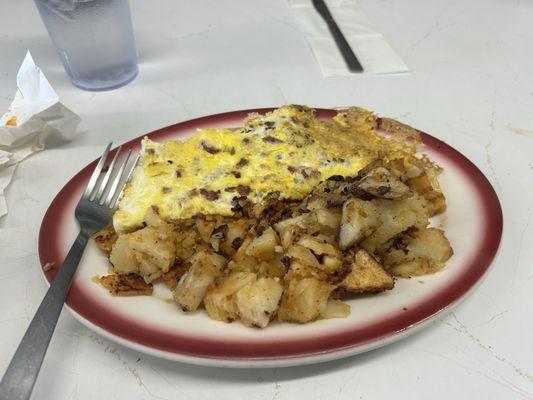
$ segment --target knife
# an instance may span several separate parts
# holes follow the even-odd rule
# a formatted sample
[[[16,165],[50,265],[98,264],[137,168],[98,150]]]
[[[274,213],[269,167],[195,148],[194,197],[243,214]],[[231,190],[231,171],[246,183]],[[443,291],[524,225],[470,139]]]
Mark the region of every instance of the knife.
[[[321,16],[328,26],[328,28],[334,39],[348,67],[351,72],[363,72],[363,68],[347,41],[334,19],[327,6],[324,0],[312,0],[313,5],[316,10]]]

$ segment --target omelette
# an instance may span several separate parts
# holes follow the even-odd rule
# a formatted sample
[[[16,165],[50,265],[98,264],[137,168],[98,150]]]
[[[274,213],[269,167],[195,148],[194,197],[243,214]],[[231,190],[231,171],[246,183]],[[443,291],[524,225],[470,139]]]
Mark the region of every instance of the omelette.
[[[317,119],[314,109],[303,106],[287,105],[264,115],[250,115],[240,128],[201,129],[192,137],[184,141],[172,140],[160,144],[147,138],[143,139],[141,157],[123,194],[113,218],[114,229],[119,233],[132,231],[142,226],[144,216],[149,208],[155,207],[164,220],[179,220],[198,215],[209,215],[234,216],[234,198],[244,196],[253,203],[261,203],[265,198],[274,194],[283,199],[300,199],[308,195],[317,184],[333,176],[356,176],[361,169],[378,158],[383,159],[405,158],[415,147],[386,139],[378,134],[377,128],[379,120],[372,112],[359,108],[353,108],[339,113],[333,119]]]

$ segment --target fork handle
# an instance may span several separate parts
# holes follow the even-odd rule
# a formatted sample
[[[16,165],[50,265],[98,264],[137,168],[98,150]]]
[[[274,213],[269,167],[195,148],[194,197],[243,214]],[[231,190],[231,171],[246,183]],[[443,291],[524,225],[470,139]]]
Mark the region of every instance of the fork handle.
[[[58,273],[47,292],[18,347],[0,383],[0,400],[25,400],[29,399],[50,341],[59,317],[73,278],[84,250],[91,234],[86,230],[82,229],[68,253]]]

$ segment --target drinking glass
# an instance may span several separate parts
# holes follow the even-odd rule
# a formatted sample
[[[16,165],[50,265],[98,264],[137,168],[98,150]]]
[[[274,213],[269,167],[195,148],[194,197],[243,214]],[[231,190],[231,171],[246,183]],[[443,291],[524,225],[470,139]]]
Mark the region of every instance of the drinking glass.
[[[43,21],[66,71],[73,84],[79,88],[92,91],[109,90],[125,85],[136,77],[138,69],[136,52],[130,10],[128,0],[34,0]]]

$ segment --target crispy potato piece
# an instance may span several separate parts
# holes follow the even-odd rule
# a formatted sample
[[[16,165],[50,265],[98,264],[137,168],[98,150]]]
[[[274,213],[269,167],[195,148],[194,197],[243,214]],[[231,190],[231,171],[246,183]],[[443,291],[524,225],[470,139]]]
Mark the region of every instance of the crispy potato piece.
[[[175,258],[175,250],[174,235],[172,231],[169,227],[159,228],[149,226],[128,234],[120,235],[114,244],[109,258],[116,273],[137,273],[143,277],[147,283],[159,278],[163,273],[168,271]]]
[[[323,270],[329,274],[335,274],[340,271],[344,269],[343,264],[342,255],[334,256],[329,256],[325,255],[322,260],[322,264],[321,266],[322,270]]]
[[[277,315],[279,320],[284,321],[303,323],[311,321],[318,318],[325,312],[329,296],[335,287],[324,281],[314,278],[305,278],[303,279],[292,279],[285,284],[281,302]]]
[[[279,240],[275,231],[270,226],[260,235],[254,238],[250,243],[246,249],[245,253],[246,255],[254,257],[259,260],[263,261],[267,261],[272,259],[276,254],[275,247],[279,244]]]
[[[299,227],[294,226],[290,226],[283,230],[281,234],[280,235],[280,241],[283,248],[283,249],[287,250],[289,248],[298,240],[301,235],[303,231],[303,229]]]
[[[195,311],[202,301],[209,287],[214,281],[216,277],[220,275],[222,269],[226,264],[226,260],[224,257],[206,250],[203,250],[191,259],[191,267],[181,278],[174,292],[174,298],[177,304],[180,305],[183,311]]]
[[[200,237],[205,243],[209,243],[210,238],[213,231],[215,227],[215,222],[213,221],[207,220],[207,219],[203,217],[198,217],[195,222],[195,226],[198,232]]]
[[[429,212],[430,216],[437,215],[443,213],[446,209],[446,201],[443,193],[436,191],[429,191],[422,196],[427,200],[429,207]]]
[[[377,249],[393,237],[402,232],[412,227],[427,227],[429,215],[426,199],[416,194],[411,197],[406,199],[397,201],[391,200],[374,200],[382,223],[374,233],[358,244],[370,253],[374,253]]]
[[[343,318],[347,317],[350,313],[351,306],[337,299],[328,299],[325,310],[322,312],[321,317],[325,319],[338,318]]]
[[[244,325],[260,328],[265,328],[275,314],[282,295],[283,289],[278,280],[271,278],[259,278],[254,282],[247,285],[241,289],[236,293],[236,303],[240,319]]]
[[[170,290],[174,290],[182,276],[187,272],[190,267],[190,263],[181,263],[181,264],[174,266],[167,272],[162,274],[162,278],[166,285]]]
[[[321,233],[329,235],[336,237],[339,233],[341,222],[341,212],[336,209],[327,209],[324,208],[313,211],[316,215],[317,220],[321,227]]]
[[[102,229],[92,236],[93,238],[99,248],[108,254],[111,250],[118,237],[112,225],[107,227]]]
[[[321,269],[310,266],[302,263],[298,260],[293,259],[291,262],[290,267],[284,277],[284,283],[294,279],[315,278],[322,281],[328,281],[329,274]]]
[[[185,228],[175,233],[176,256],[185,261],[189,260],[194,254],[204,248],[206,247],[202,245],[202,241],[197,231],[193,228]]]
[[[341,254],[340,252],[336,247],[331,244],[326,242],[325,240],[321,240],[315,237],[309,235],[305,235],[300,238],[297,243],[302,246],[308,248],[318,255],[329,255],[333,256]]]
[[[229,275],[220,277],[217,281],[208,291],[204,299],[204,305],[209,316],[214,319],[226,322],[231,322],[239,318],[238,307],[235,299],[235,295],[238,291],[256,280],[257,276],[255,273],[245,272],[237,272]]]
[[[376,167],[367,173],[358,183],[358,188],[375,197],[378,198],[394,200],[400,200],[409,197],[412,193],[409,187],[387,169],[383,167]]]
[[[246,251],[253,238],[251,234],[248,234],[239,248],[234,254],[228,265],[227,269],[232,272],[255,272],[258,263],[255,258],[246,254]]]
[[[235,221],[227,223],[228,229],[226,235],[225,240],[220,243],[220,249],[226,257],[231,257],[239,249],[243,242],[250,228],[254,221],[250,219],[240,219]]]
[[[303,246],[299,245],[292,245],[287,252],[287,256],[291,257],[292,259],[296,260],[301,263],[308,266],[319,269],[322,267],[320,263],[312,252],[307,248]]]
[[[407,185],[421,195],[427,200],[429,208],[429,215],[432,216],[442,213],[446,210],[446,202],[435,173],[431,171],[425,171],[419,175],[411,178],[407,181]]]
[[[133,273],[127,274],[114,274],[101,277],[99,282],[114,296],[130,296],[151,295],[153,290],[152,284],[148,283],[140,276]]]
[[[353,198],[346,201],[343,206],[340,232],[339,239],[339,245],[341,249],[345,250],[356,244],[361,240],[372,234],[379,226],[381,222],[377,207],[373,202]]]
[[[351,271],[344,279],[339,286],[341,293],[362,293],[369,292],[373,293],[392,289],[394,285],[394,280],[376,260],[363,249],[359,249],[350,251],[345,258],[345,262],[351,267]]]
[[[289,228],[294,227],[300,228],[304,229],[311,224],[314,214],[306,213],[301,215],[280,221],[272,225],[278,234],[283,235],[284,231]]]
[[[406,277],[426,274],[435,272],[442,268],[444,264],[452,255],[453,251],[448,240],[445,236],[443,231],[435,228],[424,228],[407,232],[399,235],[387,243],[386,248],[380,254],[386,268],[393,274],[397,276]]]

